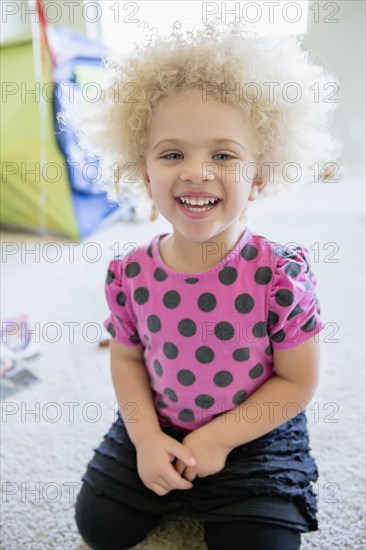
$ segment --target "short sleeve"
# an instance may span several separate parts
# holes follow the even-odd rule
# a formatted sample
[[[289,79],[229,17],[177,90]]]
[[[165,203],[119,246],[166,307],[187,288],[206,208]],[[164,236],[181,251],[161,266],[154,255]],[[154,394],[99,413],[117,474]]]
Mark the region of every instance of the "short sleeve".
[[[109,264],[105,285],[105,292],[106,298],[110,311],[110,316],[104,322],[104,326],[116,342],[131,346],[142,346],[137,329],[127,290],[124,286],[123,281],[123,274],[124,268],[123,259],[114,259]]]
[[[279,257],[274,276],[269,303],[268,324],[268,332],[274,349],[284,349],[295,347],[321,331],[325,326],[320,317],[320,305],[316,295],[317,282],[311,269],[308,248],[298,246],[294,248],[278,248],[276,253]]]

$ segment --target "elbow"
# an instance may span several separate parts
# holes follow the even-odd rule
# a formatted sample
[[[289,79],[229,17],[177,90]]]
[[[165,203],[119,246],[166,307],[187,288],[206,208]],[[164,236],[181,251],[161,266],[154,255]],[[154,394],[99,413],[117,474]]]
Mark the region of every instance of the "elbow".
[[[317,382],[305,386],[303,385],[296,385],[294,392],[297,396],[296,401],[301,409],[301,410],[305,410],[313,398],[316,392],[317,386]]]

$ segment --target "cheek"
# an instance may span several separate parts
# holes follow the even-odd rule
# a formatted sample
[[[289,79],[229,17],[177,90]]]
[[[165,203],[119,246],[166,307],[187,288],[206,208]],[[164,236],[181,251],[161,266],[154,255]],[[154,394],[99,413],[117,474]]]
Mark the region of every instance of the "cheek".
[[[251,162],[250,163],[244,164],[241,171],[242,177],[244,181],[245,184],[252,184],[253,181],[257,178],[258,172],[258,167],[257,163]]]

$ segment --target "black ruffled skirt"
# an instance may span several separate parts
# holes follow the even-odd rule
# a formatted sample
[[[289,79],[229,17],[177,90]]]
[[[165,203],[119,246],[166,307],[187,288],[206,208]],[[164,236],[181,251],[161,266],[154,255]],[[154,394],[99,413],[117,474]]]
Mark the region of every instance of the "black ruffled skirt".
[[[193,483],[193,488],[185,491],[175,490],[164,496],[159,496],[144,486],[137,473],[135,448],[131,441],[119,412],[117,418],[95,452],[82,479],[92,487],[97,493],[143,511],[156,514],[192,517],[203,520],[230,521],[245,518],[287,526],[303,532],[314,531],[318,529],[316,516],[317,502],[312,486],[318,476],[316,464],[309,451],[309,445],[306,416],[303,412],[262,437],[236,448],[228,455],[225,467],[221,472],[205,478],[196,478]],[[180,442],[188,432],[171,426],[162,427],[163,431]]]

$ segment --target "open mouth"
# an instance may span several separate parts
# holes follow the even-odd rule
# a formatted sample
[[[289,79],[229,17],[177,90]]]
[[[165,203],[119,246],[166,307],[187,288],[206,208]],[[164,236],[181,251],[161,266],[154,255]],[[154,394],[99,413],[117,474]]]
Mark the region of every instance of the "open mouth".
[[[216,197],[198,197],[194,198],[190,197],[183,197],[178,198],[177,200],[184,208],[190,212],[206,212],[213,209],[221,200]]]

